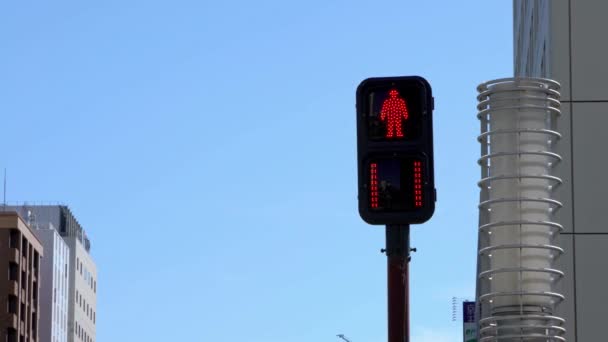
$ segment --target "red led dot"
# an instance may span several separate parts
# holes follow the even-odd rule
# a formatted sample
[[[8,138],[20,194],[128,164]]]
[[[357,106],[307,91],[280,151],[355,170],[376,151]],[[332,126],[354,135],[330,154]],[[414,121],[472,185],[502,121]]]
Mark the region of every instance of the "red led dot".
[[[413,164],[414,191],[413,195],[414,199],[414,207],[422,207],[423,203],[422,188],[422,169],[420,161],[414,161]]]
[[[370,206],[373,210],[374,209],[378,208],[378,191],[377,170],[377,163],[370,163]]]

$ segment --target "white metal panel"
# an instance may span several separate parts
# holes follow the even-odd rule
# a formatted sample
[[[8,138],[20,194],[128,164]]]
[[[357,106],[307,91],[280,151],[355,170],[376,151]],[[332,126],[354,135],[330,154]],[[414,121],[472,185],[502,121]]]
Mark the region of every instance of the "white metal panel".
[[[584,342],[606,341],[606,307],[608,307],[608,273],[606,263],[608,259],[608,235],[576,235],[575,240],[575,247],[576,255],[575,259],[576,275],[577,321],[577,341]]]
[[[608,233],[608,227],[605,216],[608,211],[608,201],[604,198],[608,192],[608,180],[607,176],[608,162],[605,138],[608,125],[608,103],[572,103],[573,125],[573,154],[572,158],[573,166],[574,206],[575,213],[574,218],[574,233]]]
[[[606,34],[608,30],[608,21],[606,17],[608,10],[608,1],[588,0],[571,0],[572,10],[571,16],[572,34],[572,100],[581,101],[603,101],[608,100],[608,69],[605,64],[608,59],[608,44],[606,44]]]

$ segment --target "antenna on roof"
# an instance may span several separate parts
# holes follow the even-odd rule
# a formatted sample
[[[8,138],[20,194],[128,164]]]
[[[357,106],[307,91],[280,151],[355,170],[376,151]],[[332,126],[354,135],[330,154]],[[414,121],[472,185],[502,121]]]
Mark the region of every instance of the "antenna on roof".
[[[3,195],[4,193],[3,200],[3,211],[6,211],[6,178],[6,167],[4,170],[4,180]]]

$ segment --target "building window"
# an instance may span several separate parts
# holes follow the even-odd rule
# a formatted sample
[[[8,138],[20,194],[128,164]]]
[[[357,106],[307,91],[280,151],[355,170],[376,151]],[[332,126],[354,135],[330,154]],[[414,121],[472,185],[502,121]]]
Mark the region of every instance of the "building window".
[[[27,280],[26,276],[26,272],[24,271],[22,271],[21,274],[21,281],[22,289],[25,290],[26,288]]]
[[[33,274],[29,273],[28,278],[28,285],[27,297],[25,298],[32,298],[32,275]]]
[[[9,235],[9,247],[18,249],[19,247],[19,238],[20,234],[18,230],[16,229],[11,229]]]
[[[28,242],[26,238],[24,236],[22,239],[22,256],[25,258],[27,258],[27,252]]]
[[[34,258],[33,263],[34,261],[34,267],[33,267],[36,272],[38,271],[39,263],[39,254],[36,250],[34,253]]]
[[[33,270],[33,246],[30,244],[28,244],[28,263],[30,271],[32,268]]]
[[[13,328],[7,328],[6,337],[6,341],[9,342],[17,342],[17,333],[15,329]]]
[[[7,311],[12,314],[17,314],[18,304],[18,299],[17,297],[13,295],[9,295],[8,298],[8,304]]]
[[[18,281],[19,273],[19,268],[17,263],[11,262],[9,264],[9,280],[14,281]]]

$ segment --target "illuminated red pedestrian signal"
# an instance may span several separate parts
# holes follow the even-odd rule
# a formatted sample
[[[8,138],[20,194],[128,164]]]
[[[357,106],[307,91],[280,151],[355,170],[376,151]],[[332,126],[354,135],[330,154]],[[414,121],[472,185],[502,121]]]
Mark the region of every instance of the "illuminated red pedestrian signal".
[[[362,82],[357,89],[357,121],[359,200],[359,213],[366,222],[373,224],[399,224],[420,223],[429,219],[434,212],[435,198],[433,167],[432,121],[433,101],[430,84],[420,76],[403,77],[371,78]]]
[[[403,121],[408,119],[408,112],[406,102],[399,94],[398,90],[392,88],[389,92],[389,96],[383,101],[380,114],[380,120],[385,123],[386,129],[385,137],[389,139],[392,138],[404,138],[403,127]]]

